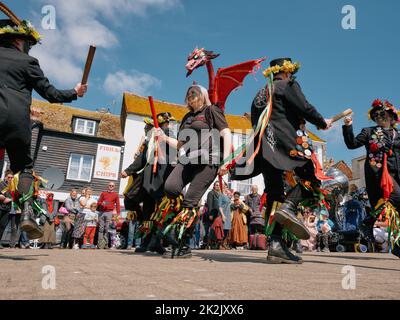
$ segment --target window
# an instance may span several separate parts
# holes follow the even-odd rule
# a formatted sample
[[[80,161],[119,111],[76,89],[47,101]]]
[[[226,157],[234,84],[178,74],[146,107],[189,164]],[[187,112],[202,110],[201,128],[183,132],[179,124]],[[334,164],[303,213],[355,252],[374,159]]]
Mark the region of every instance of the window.
[[[68,170],[67,175],[67,179],[72,180],[83,181],[90,182],[91,180],[92,173],[94,160],[94,156],[86,155],[75,154],[71,154],[70,156]]]
[[[252,179],[247,179],[249,180],[237,181],[236,188],[238,190],[234,190],[240,192],[242,196],[243,196],[247,195],[251,193]]]
[[[89,135],[94,136],[95,134],[96,125],[96,121],[78,118],[75,122],[75,126],[74,133]]]

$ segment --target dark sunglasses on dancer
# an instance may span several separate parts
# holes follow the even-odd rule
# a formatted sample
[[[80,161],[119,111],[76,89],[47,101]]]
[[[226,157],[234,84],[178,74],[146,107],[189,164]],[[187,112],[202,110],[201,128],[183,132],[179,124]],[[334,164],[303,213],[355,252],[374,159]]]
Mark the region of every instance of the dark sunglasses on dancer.
[[[386,111],[382,110],[380,111],[378,111],[374,113],[373,118],[374,119],[385,119],[386,115]]]

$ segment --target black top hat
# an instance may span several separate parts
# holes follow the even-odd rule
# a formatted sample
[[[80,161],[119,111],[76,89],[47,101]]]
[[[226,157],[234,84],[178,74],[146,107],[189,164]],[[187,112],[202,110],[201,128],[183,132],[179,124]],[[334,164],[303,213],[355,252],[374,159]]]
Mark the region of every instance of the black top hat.
[[[272,67],[276,65],[281,66],[283,66],[285,60],[286,61],[292,62],[292,59],[290,58],[279,58],[272,60],[270,63],[270,67]]]
[[[158,113],[157,118],[158,124],[161,125],[167,122],[176,121],[176,119],[172,116],[170,112],[169,112]],[[144,121],[147,125],[153,126],[153,119],[151,118],[145,118]]]
[[[0,38],[26,38],[30,40],[35,44],[40,42],[41,38],[40,34],[35,29],[30,22],[23,20],[20,25],[16,24],[15,22],[10,19],[0,19]]]
[[[8,26],[14,27],[17,26],[11,19],[0,19],[0,28],[2,28]]]

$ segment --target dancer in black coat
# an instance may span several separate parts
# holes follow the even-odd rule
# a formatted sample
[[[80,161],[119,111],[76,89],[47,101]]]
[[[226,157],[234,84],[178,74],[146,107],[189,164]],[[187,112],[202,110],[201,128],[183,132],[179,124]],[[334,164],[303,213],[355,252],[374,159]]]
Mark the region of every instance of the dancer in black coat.
[[[87,86],[79,84],[72,90],[59,90],[50,84],[40,67],[38,60],[28,55],[31,48],[40,41],[40,36],[29,22],[23,21],[18,24],[14,20],[0,20],[0,144],[0,149],[5,148],[9,157],[11,170],[20,179],[16,190],[20,197],[19,203],[23,213],[21,225],[21,230],[27,232],[29,238],[40,238],[42,234],[34,219],[32,206],[34,194],[33,160],[30,153],[31,139],[31,131],[30,110],[32,99],[32,91],[34,90],[51,103],[69,102],[76,100],[78,96],[82,97],[87,90]]]
[[[373,103],[368,115],[376,124],[376,126],[363,128],[360,134],[354,136],[352,125],[353,121],[351,117],[346,117],[343,128],[343,135],[346,146],[350,149],[356,149],[364,146],[366,150],[367,156],[364,168],[366,187],[369,199],[373,212],[379,209],[381,199],[386,200],[394,207],[398,214],[400,211],[400,134],[396,126],[399,121],[399,116],[397,111],[391,103],[387,101],[383,102],[377,98]],[[373,239],[372,229],[376,219],[376,215],[372,215],[363,222],[362,229],[366,235]],[[388,199],[385,199],[385,188],[382,184],[382,177],[391,179],[393,186],[388,191]],[[396,244],[393,249],[392,253],[400,257],[400,247]],[[389,174],[385,176],[385,171]]]
[[[331,119],[324,119],[320,113],[307,100],[293,74],[299,69],[299,64],[293,64],[291,58],[281,58],[271,61],[270,66],[264,74],[269,77],[270,72],[274,73],[272,87],[272,111],[265,131],[261,138],[261,147],[254,160],[254,172],[242,176],[234,175],[230,177],[235,180],[241,180],[262,174],[264,179],[267,202],[266,207],[266,223],[269,219],[271,212],[275,211],[274,217],[275,225],[271,237],[271,243],[267,259],[268,263],[302,263],[301,258],[291,253],[282,239],[282,226],[286,228],[299,239],[308,239],[310,235],[306,227],[296,217],[298,204],[312,195],[303,185],[305,183],[318,187],[320,183],[314,165],[312,142],[305,127],[307,121],[321,129],[328,129],[331,125]],[[256,126],[262,114],[267,107],[270,97],[268,88],[264,88],[259,91],[254,99],[251,110],[252,126]],[[294,171],[303,183],[299,183],[285,194],[285,171]]]

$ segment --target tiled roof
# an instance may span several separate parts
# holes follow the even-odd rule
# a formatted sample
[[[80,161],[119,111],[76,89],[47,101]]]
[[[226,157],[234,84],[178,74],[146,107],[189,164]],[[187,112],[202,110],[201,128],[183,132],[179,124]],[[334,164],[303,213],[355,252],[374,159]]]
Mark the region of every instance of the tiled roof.
[[[353,175],[352,171],[348,165],[342,160],[337,163],[333,165],[333,167],[338,169],[342,171],[351,181],[353,179]]]
[[[125,92],[123,96],[123,103],[121,115],[121,124],[123,132],[124,130],[124,125],[126,120],[127,114],[133,114],[151,117],[151,113],[148,98],[133,94],[134,93]],[[181,121],[188,111],[187,107],[183,105],[175,104],[163,101],[154,100],[155,108],[157,113],[166,112],[170,112],[174,116],[177,121]],[[252,129],[251,121],[248,113],[242,116],[225,114],[229,126],[232,131],[236,130],[240,131],[243,130]],[[319,142],[326,142],[309,131],[308,130],[311,140]]]
[[[125,115],[130,113],[145,116],[151,116],[151,113],[149,105],[148,98],[143,97],[130,93],[125,92],[123,99],[123,106],[122,117]],[[177,121],[181,121],[188,111],[187,107],[185,106],[157,100],[154,100],[155,108],[157,113],[166,112],[170,112],[174,116]],[[231,130],[241,130],[252,129],[251,123],[248,118],[244,116],[234,115],[225,115],[229,126]],[[122,118],[121,120],[123,124],[126,120]]]
[[[124,141],[124,138],[122,134],[120,122],[120,117],[111,114],[74,108],[66,105],[55,104],[51,104],[47,102],[35,99],[32,100],[32,108],[39,110],[38,120],[43,123],[44,129],[54,131],[68,133],[72,133],[72,123],[73,117],[80,117],[99,121],[99,126],[96,137],[101,138],[120,141]]]

